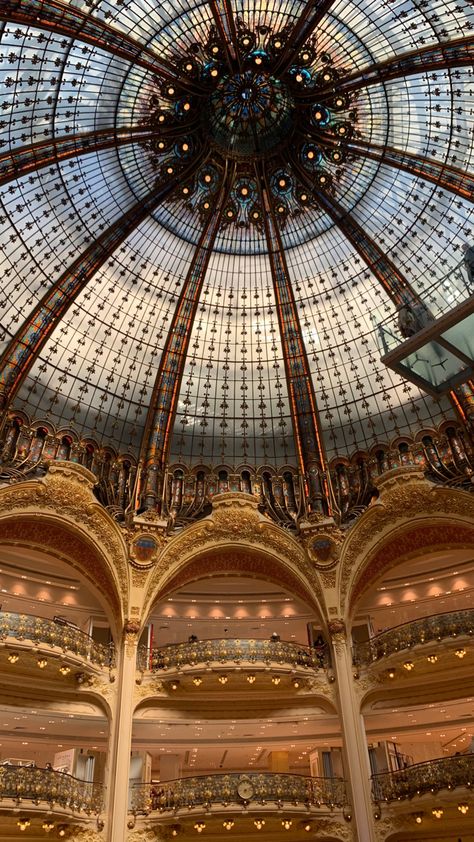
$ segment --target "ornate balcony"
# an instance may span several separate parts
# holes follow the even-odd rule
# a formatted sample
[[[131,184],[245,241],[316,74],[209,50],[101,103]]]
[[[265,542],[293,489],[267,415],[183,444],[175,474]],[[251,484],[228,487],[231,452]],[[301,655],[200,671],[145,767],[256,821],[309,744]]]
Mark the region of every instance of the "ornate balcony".
[[[354,645],[354,663],[360,666],[368,665],[401,651],[426,643],[464,636],[472,636],[474,632],[474,609],[467,609],[458,611],[444,613],[418,619],[389,629],[374,637],[366,643],[359,643]]]
[[[428,793],[435,793],[444,789],[451,790],[457,787],[471,788],[474,783],[474,754],[463,755],[441,758],[416,764],[393,772],[377,774],[372,776],[372,789],[373,797],[376,802],[388,802],[397,801]]]
[[[218,774],[192,777],[150,785],[134,785],[132,792],[132,811],[136,814],[148,814],[152,812],[179,814],[181,810],[188,814],[191,809],[196,808],[196,812],[218,812],[235,805],[272,811],[276,808],[311,811],[325,807],[329,809],[340,808],[347,804],[347,800],[344,781],[339,778],[313,778],[295,774],[263,773],[240,773]]]
[[[113,645],[105,645],[95,642],[91,637],[72,625],[59,621],[23,614],[0,612],[0,640],[5,641],[9,638],[13,638],[19,642],[28,641],[37,646],[58,647],[62,652],[71,654],[100,667],[110,667],[114,665],[114,650]]]
[[[21,803],[21,811],[28,811],[28,802],[31,802],[31,809],[45,802],[51,811],[65,811],[73,813],[83,813],[88,816],[92,815],[97,816],[102,811],[104,804],[103,788],[100,784],[86,782],[75,778],[67,774],[55,771],[51,769],[27,766],[0,765],[0,799],[13,799],[17,806]]]
[[[139,668],[144,671],[181,670],[186,667],[208,666],[213,663],[222,667],[231,667],[246,663],[262,669],[268,666],[287,668],[302,668],[314,671],[327,666],[325,647],[311,649],[294,643],[277,640],[239,639],[235,640],[223,639],[214,639],[176,644],[150,650],[142,649],[139,655]]]

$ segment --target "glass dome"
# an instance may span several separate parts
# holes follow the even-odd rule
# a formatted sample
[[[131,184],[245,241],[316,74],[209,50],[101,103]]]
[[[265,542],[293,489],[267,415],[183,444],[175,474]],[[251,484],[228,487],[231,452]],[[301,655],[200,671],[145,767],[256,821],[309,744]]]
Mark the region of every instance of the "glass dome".
[[[385,3],[374,0],[254,2],[110,0],[5,0],[1,6],[1,149],[2,351],[0,381],[4,405],[135,458],[191,465],[299,465],[306,447],[333,456],[349,455],[441,423],[451,408],[447,399],[434,400],[380,364],[382,325],[395,324],[400,307],[415,305],[435,317],[472,293],[462,248],[472,243],[473,184],[472,79],[474,13],[468,0]]]

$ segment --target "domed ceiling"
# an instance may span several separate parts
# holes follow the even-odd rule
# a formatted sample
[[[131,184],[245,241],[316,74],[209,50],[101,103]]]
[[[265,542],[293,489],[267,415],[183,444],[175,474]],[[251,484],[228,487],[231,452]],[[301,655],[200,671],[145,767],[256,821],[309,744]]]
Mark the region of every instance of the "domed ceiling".
[[[299,464],[301,446],[319,453],[322,437],[327,456],[351,453],[440,422],[451,405],[424,395],[380,364],[382,323],[395,330],[397,308],[408,303],[425,306],[436,316],[469,294],[462,247],[472,243],[472,155],[474,13],[470,1],[372,0],[152,2],[148,0],[3,0],[1,5],[0,150],[3,356],[0,362],[0,382],[5,402],[35,418],[137,457],[143,446],[149,460],[218,465]]]

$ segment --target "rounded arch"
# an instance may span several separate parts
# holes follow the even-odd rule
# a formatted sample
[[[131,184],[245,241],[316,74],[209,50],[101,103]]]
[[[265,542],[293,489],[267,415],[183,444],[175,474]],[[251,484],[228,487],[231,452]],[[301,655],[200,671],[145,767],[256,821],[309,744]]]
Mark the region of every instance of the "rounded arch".
[[[343,548],[339,576],[341,606],[349,620],[353,617],[358,600],[374,581],[399,563],[419,556],[423,553],[456,548],[461,549],[474,549],[474,500],[469,493],[434,485],[426,480],[420,472],[412,468],[387,478],[379,484],[380,496],[376,503],[368,508],[357,522]]]
[[[156,599],[194,579],[220,572],[253,575],[283,586],[313,607],[319,616],[324,616],[323,605],[324,599],[317,574],[308,563],[306,555],[294,538],[258,511],[258,500],[251,494],[228,492],[214,496],[212,514],[187,528],[169,543],[162,554],[159,567],[155,569],[149,578],[144,611],[147,615]]]
[[[164,579],[156,593],[153,601],[163,597],[190,583],[216,574],[223,575],[244,575],[284,587],[292,593],[300,597],[320,613],[321,609],[312,592],[301,580],[284,562],[261,550],[253,551],[249,548],[235,547],[230,546],[224,549],[218,549],[204,553],[199,553],[179,564],[169,571],[169,576]]]
[[[96,594],[110,619],[112,631],[116,640],[122,627],[128,604],[127,548],[117,526],[93,496],[92,489],[95,480],[87,470],[76,464],[58,462],[51,466],[47,474],[40,480],[31,480],[0,489],[0,542],[34,548],[66,562],[84,578]]]

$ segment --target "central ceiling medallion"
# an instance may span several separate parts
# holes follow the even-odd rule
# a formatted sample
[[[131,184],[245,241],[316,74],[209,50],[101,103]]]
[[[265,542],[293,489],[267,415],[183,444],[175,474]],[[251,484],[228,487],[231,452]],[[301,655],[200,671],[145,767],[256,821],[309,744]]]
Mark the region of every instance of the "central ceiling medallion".
[[[210,28],[207,39],[191,44],[186,57],[176,55],[170,63],[174,68],[177,81],[158,80],[141,122],[152,131],[144,145],[150,153],[158,184],[177,178],[180,184],[169,201],[181,203],[202,223],[213,211],[229,160],[234,163],[234,174],[226,206],[222,215],[221,226],[235,225],[242,228],[262,228],[265,214],[262,190],[267,194],[267,206],[272,208],[282,227],[306,211],[321,207],[321,194],[334,193],[341,177],[357,121],[354,98],[338,90],[342,70],[335,69],[330,54],[317,51],[315,38],[288,63],[282,62],[281,55],[288,34],[260,26],[253,31],[238,20],[238,33],[231,53],[214,26]],[[203,162],[187,177],[196,157]]]
[[[250,69],[243,72],[223,79],[211,96],[208,118],[210,134],[215,143],[225,154],[237,159],[262,158],[290,139],[293,125],[293,102],[285,83],[267,74]]]

